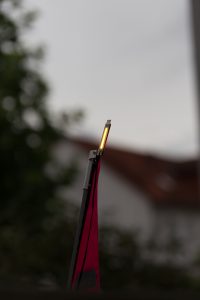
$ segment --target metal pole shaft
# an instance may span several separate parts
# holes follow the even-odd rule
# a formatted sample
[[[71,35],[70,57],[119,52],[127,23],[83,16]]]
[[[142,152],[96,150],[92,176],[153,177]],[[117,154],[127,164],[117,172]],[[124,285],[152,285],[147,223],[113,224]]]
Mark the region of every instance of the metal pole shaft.
[[[193,51],[195,75],[196,79],[197,100],[197,104],[198,116],[197,114],[198,122],[198,163],[197,168],[198,180],[199,194],[198,192],[199,199],[200,201],[200,0],[190,0],[191,18],[192,33],[193,41]]]
[[[89,154],[87,170],[86,171],[85,179],[83,188],[83,192],[81,208],[79,218],[78,224],[75,237],[73,248],[72,255],[69,272],[68,284],[68,288],[70,289],[72,280],[73,278],[74,270],[76,263],[78,250],[79,248],[83,227],[84,222],[88,204],[88,197],[90,193],[92,175],[93,169],[95,165],[97,157],[97,152],[96,150],[92,150]]]

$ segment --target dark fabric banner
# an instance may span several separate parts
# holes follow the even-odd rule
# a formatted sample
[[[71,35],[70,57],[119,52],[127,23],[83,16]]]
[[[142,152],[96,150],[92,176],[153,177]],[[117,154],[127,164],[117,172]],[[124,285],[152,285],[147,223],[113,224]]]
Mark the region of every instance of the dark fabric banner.
[[[100,288],[99,260],[98,247],[98,184],[98,180],[100,169],[100,158],[94,168],[92,173],[92,177],[90,193],[88,194],[88,198],[86,202],[86,208],[82,226],[82,232],[80,238],[73,275],[71,283],[71,289],[77,289],[91,291],[98,291]]]

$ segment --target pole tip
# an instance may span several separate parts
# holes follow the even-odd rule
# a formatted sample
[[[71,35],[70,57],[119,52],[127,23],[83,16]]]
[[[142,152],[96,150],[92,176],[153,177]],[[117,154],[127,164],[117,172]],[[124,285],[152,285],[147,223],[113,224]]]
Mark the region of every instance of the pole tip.
[[[111,120],[109,120],[111,119],[107,120],[106,125],[111,125]]]

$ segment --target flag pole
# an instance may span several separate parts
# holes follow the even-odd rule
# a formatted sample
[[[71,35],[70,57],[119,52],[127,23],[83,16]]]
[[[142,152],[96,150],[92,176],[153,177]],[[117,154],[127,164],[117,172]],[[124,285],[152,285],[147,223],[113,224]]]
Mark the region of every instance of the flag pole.
[[[93,172],[94,172],[97,166],[97,164],[99,160],[103,154],[106,144],[111,125],[111,121],[109,120],[108,119],[105,125],[100,144],[98,150],[91,150],[89,153],[88,162],[83,188],[82,201],[79,218],[78,225],[76,232],[73,248],[72,255],[69,272],[68,284],[68,288],[71,289],[71,286],[77,259],[78,252],[82,234],[88,205],[89,197],[91,189],[92,179]]]
[[[198,129],[198,155],[197,159],[198,159],[197,167],[198,185],[198,192],[199,190],[198,197],[199,201],[200,199],[200,20],[199,16],[200,10],[200,1],[198,0],[193,0],[191,1],[190,2],[191,22],[192,31],[193,45],[193,60],[195,75],[196,93],[197,107]]]

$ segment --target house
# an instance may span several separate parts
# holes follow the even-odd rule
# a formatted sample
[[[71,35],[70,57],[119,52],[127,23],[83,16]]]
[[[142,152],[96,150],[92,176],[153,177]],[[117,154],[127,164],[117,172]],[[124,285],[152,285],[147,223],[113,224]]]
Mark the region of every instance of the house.
[[[139,241],[144,244],[151,240],[161,248],[166,249],[170,245],[173,247],[177,242],[181,250],[172,253],[175,260],[180,263],[191,262],[194,257],[200,250],[200,201],[198,185],[198,169],[196,160],[180,161],[176,161],[144,153],[139,153],[124,149],[108,146],[104,154],[102,161],[102,165],[99,183],[99,221],[100,225],[105,224],[113,225],[123,229],[130,230],[138,233]],[[64,162],[73,160],[77,161],[80,171],[77,179],[69,190],[66,191],[68,199],[73,199],[80,207],[82,195],[82,189],[88,157],[89,150],[99,148],[94,142],[78,139],[71,139],[58,147],[59,156]],[[160,260],[167,256],[165,250],[165,255],[161,253]],[[160,257],[157,252],[156,257]]]

